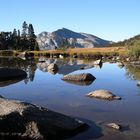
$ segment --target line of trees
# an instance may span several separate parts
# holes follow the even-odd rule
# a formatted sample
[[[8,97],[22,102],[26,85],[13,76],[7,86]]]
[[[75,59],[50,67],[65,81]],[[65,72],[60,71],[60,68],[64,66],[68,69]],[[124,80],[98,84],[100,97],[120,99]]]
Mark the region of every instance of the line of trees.
[[[20,50],[22,51],[27,50],[31,51],[35,50],[39,50],[38,44],[36,40],[36,34],[35,36],[33,25],[31,24],[28,25],[26,22],[27,21],[24,21],[22,27],[22,31],[14,29],[13,32],[1,32],[0,35],[0,50]]]

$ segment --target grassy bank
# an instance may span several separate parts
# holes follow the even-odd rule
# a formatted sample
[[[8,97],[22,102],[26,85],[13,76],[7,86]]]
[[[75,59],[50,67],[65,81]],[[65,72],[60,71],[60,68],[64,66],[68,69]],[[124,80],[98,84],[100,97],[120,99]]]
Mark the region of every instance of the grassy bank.
[[[97,57],[104,56],[114,56],[127,55],[125,48],[121,48],[115,47],[114,48],[110,47],[111,48],[78,48],[74,49],[60,50],[56,50],[40,51],[32,51],[32,54],[33,52],[35,56],[50,56],[54,57],[54,56],[58,57],[59,55],[63,55],[65,58],[65,56],[68,57],[66,56],[72,57],[76,57],[76,56],[80,58],[84,58],[82,57],[87,58]]]
[[[61,55],[65,57],[70,57],[87,58],[96,58],[104,56],[126,56],[127,54],[127,52],[125,48],[121,47],[107,47],[105,48],[79,48],[63,50],[54,50],[38,51],[27,51],[27,54],[31,54],[35,57],[45,56],[48,57],[59,57]],[[23,52],[19,51],[0,51],[0,56],[17,56],[21,53]]]

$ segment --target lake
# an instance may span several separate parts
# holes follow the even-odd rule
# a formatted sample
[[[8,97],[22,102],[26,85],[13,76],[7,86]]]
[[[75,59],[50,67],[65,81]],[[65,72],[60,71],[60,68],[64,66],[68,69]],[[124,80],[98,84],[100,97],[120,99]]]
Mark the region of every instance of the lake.
[[[0,58],[0,67],[5,67],[18,68],[22,69],[26,71],[28,75],[26,79],[19,81],[0,82],[0,95],[7,98],[20,100],[46,107],[54,111],[78,118],[86,122],[90,125],[90,128],[86,131],[73,137],[67,140],[91,140],[95,139],[100,140],[139,140],[140,138],[140,87],[137,86],[137,83],[140,79],[140,66],[134,66],[126,64],[124,67],[120,67],[116,64],[118,63],[104,62],[101,67],[93,65],[93,60],[64,59],[55,59],[43,58],[43,61],[37,60],[25,60],[9,57],[11,58]],[[60,80],[65,75],[70,73],[74,74],[81,73],[90,73],[97,78],[91,83],[71,83]],[[116,95],[122,97],[122,100],[110,101],[101,100],[85,96],[90,92],[99,89],[103,89],[108,90],[112,92]],[[106,127],[105,123],[115,122],[121,124],[123,128],[122,131],[117,131]],[[55,73],[47,70],[47,65],[51,63],[56,63],[60,69]],[[84,70],[80,69],[84,67]]]

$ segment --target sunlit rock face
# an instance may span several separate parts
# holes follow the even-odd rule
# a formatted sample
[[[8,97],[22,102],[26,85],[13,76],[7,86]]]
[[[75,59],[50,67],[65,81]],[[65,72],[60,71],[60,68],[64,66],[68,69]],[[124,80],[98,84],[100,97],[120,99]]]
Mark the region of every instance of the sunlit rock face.
[[[86,48],[101,47],[113,43],[110,41],[104,40],[93,35],[84,33],[78,33],[65,28],[61,28],[63,29],[58,29],[58,30],[51,33],[45,31],[39,34],[37,38],[37,41],[39,45],[40,50],[46,50],[55,49],[61,47],[63,45],[68,45],[70,48],[70,46],[74,48]]]

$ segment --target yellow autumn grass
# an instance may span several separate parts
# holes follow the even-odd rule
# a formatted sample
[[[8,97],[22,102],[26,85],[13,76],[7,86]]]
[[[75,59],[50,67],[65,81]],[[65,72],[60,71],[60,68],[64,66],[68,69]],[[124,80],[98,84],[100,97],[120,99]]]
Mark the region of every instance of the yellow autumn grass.
[[[78,48],[63,50],[52,50],[36,51],[30,51],[36,55],[39,54],[47,54],[45,53],[50,54],[67,54],[71,55],[75,54],[79,55],[80,54],[86,55],[90,54],[88,55],[104,54],[111,54],[109,55],[114,54],[116,53],[121,55],[125,55],[127,51],[124,47],[104,47],[100,48]]]
[[[100,48],[78,48],[63,50],[50,50],[34,51],[25,51],[29,53],[34,53],[35,56],[45,55],[49,54],[47,55],[54,54],[65,54],[70,55],[70,56],[75,54],[80,55],[86,56],[91,55],[89,56],[94,55],[115,55],[113,54],[122,55],[126,55],[127,53],[127,52],[126,48],[122,47],[104,47]],[[10,54],[17,55],[21,53],[21,51],[0,51],[0,54],[1,56],[5,54],[9,55]]]

